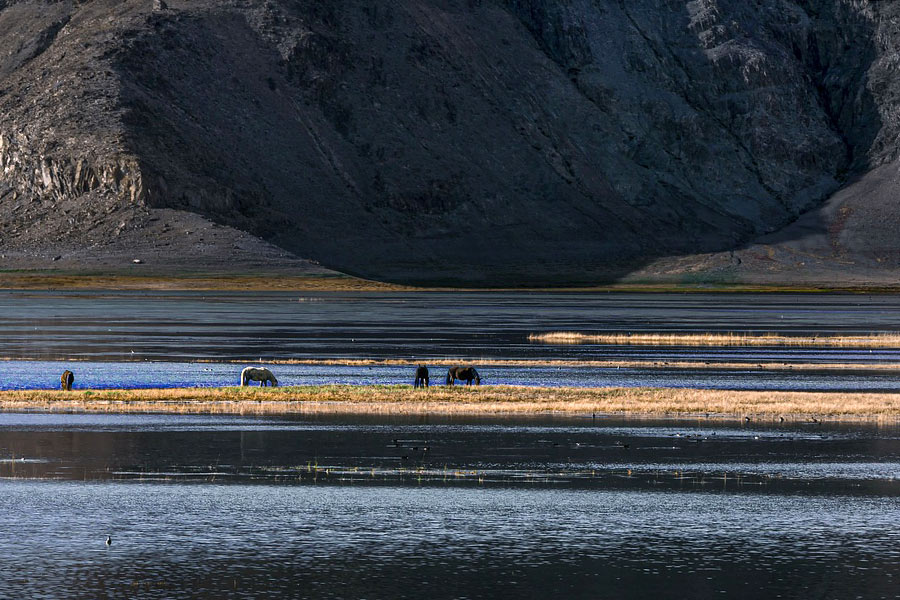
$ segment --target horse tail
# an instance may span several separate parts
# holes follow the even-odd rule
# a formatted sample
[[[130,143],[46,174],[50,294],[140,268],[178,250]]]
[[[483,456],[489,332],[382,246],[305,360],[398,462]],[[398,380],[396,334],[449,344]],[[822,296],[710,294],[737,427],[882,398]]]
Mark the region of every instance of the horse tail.
[[[448,371],[445,384],[447,385],[451,385],[453,380],[453,376],[451,371],[449,369]]]

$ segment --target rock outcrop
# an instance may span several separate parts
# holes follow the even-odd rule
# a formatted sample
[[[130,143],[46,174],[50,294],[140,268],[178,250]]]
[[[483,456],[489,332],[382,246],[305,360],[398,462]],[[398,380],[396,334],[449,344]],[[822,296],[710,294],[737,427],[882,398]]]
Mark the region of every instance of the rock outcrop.
[[[900,125],[900,4],[870,0],[426,0],[310,2],[279,0],[85,0],[0,2],[0,249],[95,242],[123,229],[154,236],[153,215],[196,214],[342,271],[395,281],[491,283],[592,283],[642,273],[648,277],[706,274],[711,280],[791,277],[808,267],[787,249],[778,269],[751,259],[755,239],[765,247],[813,239],[834,239],[815,251],[829,279],[861,267],[891,278],[900,261],[891,235]]]

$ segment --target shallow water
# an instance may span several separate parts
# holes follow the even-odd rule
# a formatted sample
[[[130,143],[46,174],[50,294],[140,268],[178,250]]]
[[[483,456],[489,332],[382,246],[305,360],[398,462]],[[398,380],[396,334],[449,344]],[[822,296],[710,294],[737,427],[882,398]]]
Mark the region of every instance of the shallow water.
[[[896,427],[799,425],[768,427],[755,424],[560,418],[474,419],[342,419],[331,417],[305,419],[146,415],[74,415],[0,414],[0,579],[1,597],[247,597],[288,595],[322,598],[474,598],[507,597],[560,598],[730,597],[751,598],[896,598],[900,573],[900,430]]]
[[[699,369],[653,369],[585,367],[497,366],[486,365],[478,368],[485,384],[536,386],[620,387],[657,387],[746,390],[843,391],[900,392],[900,373],[889,371],[800,370],[796,371],[746,370],[709,368]],[[214,387],[238,385],[241,368],[251,364],[171,362],[126,362],[0,361],[0,390],[19,389],[58,389],[60,374],[67,368],[75,373],[74,389],[123,389],[185,387]],[[413,384],[414,365],[395,366],[269,365],[281,385],[314,385],[337,384],[369,385],[378,384]],[[433,366],[430,370],[432,385],[442,385],[447,368]]]
[[[819,334],[900,330],[900,298],[880,295],[776,295],[488,293],[292,294],[105,292],[0,292],[0,355],[14,360],[0,362],[0,389],[57,388],[59,375],[66,367],[76,372],[75,388],[111,388],[235,385],[242,365],[215,361],[247,360],[262,364],[268,359],[402,359],[412,363],[447,358],[488,362],[492,359],[694,361],[709,362],[711,368],[694,370],[521,367],[484,367],[484,383],[520,385],[643,386],[768,390],[899,391],[900,375],[885,371],[784,372],[755,369],[742,371],[715,369],[716,362],[779,363],[857,363],[861,366],[900,360],[900,349],[717,348],[586,345],[549,345],[527,341],[528,333],[557,330],[600,331],[744,331]],[[282,384],[360,384],[412,382],[411,366],[340,367],[283,365],[272,367]],[[445,370],[434,366],[431,381],[440,383]]]

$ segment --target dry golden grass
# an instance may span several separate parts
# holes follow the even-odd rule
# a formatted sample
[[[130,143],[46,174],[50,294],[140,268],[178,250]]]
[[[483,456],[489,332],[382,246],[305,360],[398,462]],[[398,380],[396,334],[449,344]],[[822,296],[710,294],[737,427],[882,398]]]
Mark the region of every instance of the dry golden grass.
[[[788,336],[773,334],[703,333],[670,334],[656,333],[588,334],[573,332],[549,332],[529,335],[528,340],[551,344],[579,344],[588,343],[618,345],[689,346],[784,346],[817,347],[878,348],[893,348],[900,347],[900,334],[889,332],[879,332],[854,336]]]
[[[882,393],[839,393],[777,392],[636,388],[542,388],[507,386],[455,387],[436,386],[425,390],[415,390],[408,386],[359,386],[336,385],[271,388],[201,388],[83,391],[0,391],[0,411],[99,412],[152,412],[220,414],[293,414],[316,413],[377,414],[523,414],[550,413],[703,416],[729,418],[751,416],[758,419],[808,420],[812,418],[844,420],[900,419],[900,394]]]

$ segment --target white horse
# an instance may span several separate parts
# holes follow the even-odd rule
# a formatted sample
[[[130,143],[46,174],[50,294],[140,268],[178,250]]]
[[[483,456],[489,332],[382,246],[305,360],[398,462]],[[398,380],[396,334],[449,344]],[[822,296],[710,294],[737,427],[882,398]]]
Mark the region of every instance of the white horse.
[[[265,368],[257,367],[247,367],[242,370],[241,375],[241,386],[247,386],[249,381],[259,381],[261,386],[268,385],[269,382],[273,387],[278,385],[277,379],[274,376],[271,371]]]

